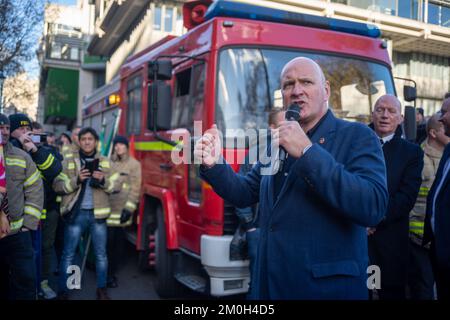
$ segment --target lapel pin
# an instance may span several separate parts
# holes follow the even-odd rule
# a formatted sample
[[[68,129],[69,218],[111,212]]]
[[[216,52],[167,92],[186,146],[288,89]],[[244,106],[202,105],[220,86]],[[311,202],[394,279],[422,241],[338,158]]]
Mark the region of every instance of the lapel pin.
[[[324,144],[325,140],[326,139],[322,137],[322,138],[319,139],[319,143],[322,144]]]

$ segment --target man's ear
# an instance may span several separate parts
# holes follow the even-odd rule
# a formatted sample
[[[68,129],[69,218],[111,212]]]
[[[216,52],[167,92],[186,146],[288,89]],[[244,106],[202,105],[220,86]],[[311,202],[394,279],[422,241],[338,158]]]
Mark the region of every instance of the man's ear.
[[[325,81],[324,87],[325,97],[326,99],[324,100],[328,101],[330,96],[330,85],[329,81]]]
[[[428,131],[428,135],[429,135],[434,139],[438,138],[437,137],[436,131],[435,129],[431,129]]]

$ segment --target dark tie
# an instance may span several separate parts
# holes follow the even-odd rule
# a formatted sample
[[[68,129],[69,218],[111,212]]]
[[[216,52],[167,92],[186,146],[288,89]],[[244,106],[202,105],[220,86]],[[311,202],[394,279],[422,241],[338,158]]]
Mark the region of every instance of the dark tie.
[[[383,139],[380,139],[381,146],[385,145],[384,144],[384,143]]]

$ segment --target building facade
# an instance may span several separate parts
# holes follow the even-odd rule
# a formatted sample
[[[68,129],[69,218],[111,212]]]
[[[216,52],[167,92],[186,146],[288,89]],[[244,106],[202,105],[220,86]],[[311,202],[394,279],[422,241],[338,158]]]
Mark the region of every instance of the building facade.
[[[394,76],[413,80],[417,85],[418,98],[415,106],[424,108],[426,114],[430,115],[440,109],[443,98],[446,92],[450,91],[450,1],[436,0],[309,0],[305,1],[297,0],[276,0],[276,7],[295,11],[347,20],[370,23],[378,26],[382,32],[382,37],[387,41],[392,60]],[[402,100],[401,88],[405,82],[399,79],[396,83],[398,96]],[[267,4],[273,1],[260,1]]]
[[[53,4],[46,5],[44,28],[38,52],[40,68],[39,101],[38,105],[37,120],[45,124],[48,129],[59,132],[67,130],[79,122],[83,97],[104,84],[105,74],[105,60],[100,57],[91,56],[86,53],[86,49],[94,31],[94,6],[90,0],[78,0],[77,5],[70,6]]]
[[[111,83],[118,75],[120,68],[129,56],[141,51],[167,35],[180,35],[187,31],[183,28],[182,15],[183,0],[160,1],[142,0],[79,0],[77,6],[78,14],[71,13],[72,17],[78,15],[78,23],[69,28],[56,26],[46,19],[46,30],[44,36],[43,60],[40,102],[38,114],[46,123],[81,124],[81,108],[92,96],[98,96],[101,91],[101,85]],[[436,0],[276,0],[272,1],[252,0],[240,0],[286,10],[374,24],[380,28],[389,48],[393,65],[393,76],[413,80],[417,86],[418,98],[415,104],[424,108],[427,116],[439,110],[444,94],[450,90],[450,1]],[[60,92],[52,83],[61,84],[61,78],[70,79],[65,82],[68,88],[63,96],[70,100],[65,104],[55,103]],[[402,99],[401,89],[405,80],[396,80],[398,96]],[[63,18],[63,25],[67,26],[70,19]],[[66,35],[56,35],[62,29]],[[57,39],[63,42],[59,45],[53,42]]]
[[[97,55],[107,57],[108,61],[106,65],[106,83],[110,82],[118,73],[121,66],[128,57],[146,48],[169,34],[176,35],[180,35],[184,33],[182,14],[182,4],[186,1],[161,1],[139,0],[97,0],[95,14],[96,19],[95,26],[95,33],[88,47],[88,52],[93,55]]]

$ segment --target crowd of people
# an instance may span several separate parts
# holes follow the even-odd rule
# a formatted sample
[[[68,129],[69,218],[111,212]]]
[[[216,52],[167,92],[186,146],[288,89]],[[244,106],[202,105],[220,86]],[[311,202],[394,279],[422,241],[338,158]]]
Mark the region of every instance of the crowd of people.
[[[126,137],[116,136],[113,142],[113,150],[110,158],[101,156],[98,150],[99,136],[92,127],[76,127],[70,132],[63,133],[57,142],[54,134],[45,134],[41,124],[32,121],[24,114],[13,114],[8,117],[0,113],[0,128],[4,160],[2,164],[5,173],[6,187],[1,190],[0,224],[0,299],[34,300],[40,296],[45,299],[58,298],[64,300],[69,298],[68,271],[73,264],[80,240],[87,231],[91,238],[94,251],[97,282],[96,298],[100,300],[110,300],[107,289],[117,287],[116,270],[120,260],[120,247],[124,245],[123,227],[130,225],[138,203],[141,185],[141,165],[129,153],[129,143]],[[56,259],[58,282],[57,288],[52,288],[48,281],[54,269]]]
[[[230,245],[230,260],[250,259],[250,299],[364,299],[377,297],[382,300],[423,299],[450,299],[450,97],[445,97],[440,111],[425,120],[422,108],[417,110],[417,141],[408,141],[404,136],[400,101],[393,95],[383,95],[375,102],[370,126],[336,118],[328,105],[330,86],[318,64],[311,59],[299,57],[288,62],[282,70],[280,79],[284,109],[271,112],[268,122],[272,130],[271,139],[278,142],[285,152],[281,165],[254,163],[245,163],[237,174],[214,151],[220,143],[217,128],[213,127],[196,142],[193,155],[201,161],[200,175],[224,199],[236,206],[240,225]],[[98,152],[99,136],[92,127],[76,127],[57,138],[52,134],[43,135],[43,127],[23,114],[0,115],[0,130],[4,161],[0,163],[6,173],[6,187],[0,187],[0,299],[35,299],[39,293],[44,299],[69,299],[68,271],[74,263],[79,243],[86,231],[90,234],[94,251],[97,288],[96,297],[101,300],[110,300],[107,289],[119,286],[116,272],[124,242],[124,227],[132,224],[141,189],[141,165],[129,153],[129,143],[126,137],[115,136],[111,158],[105,157]],[[378,266],[381,283],[368,286],[368,265]],[[284,110],[295,104],[300,111],[300,121],[286,121]],[[55,252],[59,276],[57,289],[49,285]],[[267,167],[273,171],[272,175],[260,174]],[[246,237],[248,246],[243,253],[242,246]]]

